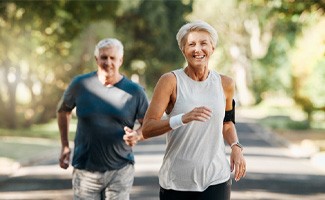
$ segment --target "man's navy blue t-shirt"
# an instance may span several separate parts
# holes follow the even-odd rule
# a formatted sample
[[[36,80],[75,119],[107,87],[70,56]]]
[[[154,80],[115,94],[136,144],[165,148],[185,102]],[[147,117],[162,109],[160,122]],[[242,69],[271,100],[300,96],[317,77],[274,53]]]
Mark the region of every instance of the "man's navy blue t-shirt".
[[[59,110],[72,111],[76,106],[76,113],[78,118],[73,159],[72,164],[75,168],[84,169],[91,171],[102,171],[119,169],[130,163],[134,164],[134,156],[131,147],[125,144],[123,138],[125,125],[133,129],[136,119],[143,119],[148,106],[148,101],[143,88],[137,84],[124,77],[115,85],[108,87],[104,86],[99,80],[97,76],[97,71],[75,77],[65,92],[58,106]]]

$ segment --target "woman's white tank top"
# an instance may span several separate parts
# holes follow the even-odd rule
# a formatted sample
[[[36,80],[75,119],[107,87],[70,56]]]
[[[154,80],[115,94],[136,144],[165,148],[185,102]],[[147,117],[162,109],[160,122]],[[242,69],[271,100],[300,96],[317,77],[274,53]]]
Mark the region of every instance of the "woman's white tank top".
[[[202,81],[196,81],[192,79],[185,74],[184,69],[173,70],[177,80],[177,95],[174,107],[168,117],[171,117],[183,113],[187,113],[196,107],[205,106],[212,110],[212,116],[207,122],[193,121],[167,133],[167,145],[163,163],[159,172],[159,182],[160,186],[166,189],[170,189],[182,191],[204,191],[207,187],[227,181],[230,177],[230,168],[229,163],[226,157],[224,142],[222,131],[223,127],[223,122],[225,111],[225,98],[220,75],[216,72],[211,70],[206,80]]]

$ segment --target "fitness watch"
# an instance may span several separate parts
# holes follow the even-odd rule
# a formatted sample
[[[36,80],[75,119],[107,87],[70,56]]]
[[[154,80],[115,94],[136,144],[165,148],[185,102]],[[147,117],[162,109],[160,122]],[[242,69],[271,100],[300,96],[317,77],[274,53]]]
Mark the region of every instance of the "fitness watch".
[[[242,151],[243,149],[243,147],[238,141],[233,143],[230,145],[230,149],[231,148],[234,146],[238,146]]]

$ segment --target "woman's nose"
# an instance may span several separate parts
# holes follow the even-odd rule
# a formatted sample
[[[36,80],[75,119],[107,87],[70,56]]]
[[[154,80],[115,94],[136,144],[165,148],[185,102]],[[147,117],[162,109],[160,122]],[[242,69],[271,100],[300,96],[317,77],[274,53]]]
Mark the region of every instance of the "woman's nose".
[[[200,52],[202,49],[200,45],[196,45],[198,46],[195,46],[195,52]]]

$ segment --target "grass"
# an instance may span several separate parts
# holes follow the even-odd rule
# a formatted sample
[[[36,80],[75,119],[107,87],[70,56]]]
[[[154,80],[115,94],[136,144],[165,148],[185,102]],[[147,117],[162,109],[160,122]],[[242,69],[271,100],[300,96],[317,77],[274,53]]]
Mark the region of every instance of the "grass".
[[[312,132],[325,133],[325,120],[321,119],[310,124],[305,120],[306,118],[305,114],[298,108],[291,105],[274,104],[274,102],[269,102],[267,101],[257,106],[251,107],[240,107],[236,108],[237,115],[244,116],[248,118],[254,119],[260,124],[265,127],[269,128],[273,130],[282,132],[287,131],[308,131]],[[44,138],[56,140],[60,140],[60,135],[56,119],[54,119],[46,124],[34,125],[27,129],[20,129],[14,130],[4,129],[0,129],[0,136],[16,136],[23,137],[40,138]],[[74,117],[70,124],[70,132],[69,139],[72,140],[74,139],[77,121]]]
[[[15,136],[19,137],[38,138],[45,138],[49,139],[58,140],[60,137],[60,135],[58,127],[57,122],[56,120],[53,120],[46,124],[34,125],[29,128],[25,129],[18,129],[14,130],[10,129],[0,129],[0,136]],[[70,133],[69,138],[71,141],[74,137],[76,128],[76,121],[77,120],[73,119],[70,124]]]
[[[308,123],[306,114],[297,106],[294,103],[287,100],[272,99],[264,101],[257,106],[249,107],[239,107],[238,111],[240,115],[257,120],[260,124],[266,127],[273,129],[299,130],[308,130],[306,129],[314,130],[316,129],[325,131],[325,112],[317,113],[317,117],[315,117],[315,121]]]
[[[274,101],[265,101],[261,104],[253,107],[236,107],[236,115],[244,116],[247,118],[255,119],[259,124],[270,129],[274,132],[290,140],[295,140],[295,138],[301,140],[311,138],[314,140],[325,140],[325,126],[324,113],[322,113],[318,116],[324,116],[317,119],[320,119],[308,125],[306,119],[306,115],[298,108],[289,103],[282,103],[287,101],[285,101],[274,103]],[[56,119],[53,119],[52,121],[46,124],[38,125],[34,125],[27,129],[10,130],[6,129],[0,129],[0,136],[15,136],[31,138],[44,138],[59,141],[60,137]],[[74,117],[70,124],[70,130],[69,140],[74,140],[77,121]]]
[[[49,152],[54,151],[59,152],[60,148],[59,145],[59,141],[56,142],[47,140],[40,141],[34,142],[36,141],[29,141],[28,139],[24,138],[18,138],[12,137],[14,138],[7,139],[2,138],[0,141],[1,146],[0,147],[0,157],[4,157],[9,158],[13,160],[17,160],[22,163],[25,163],[31,160],[36,159],[41,155],[45,155]]]
[[[239,115],[244,116],[248,118],[254,119],[262,126],[272,130],[276,134],[281,137],[291,142],[291,143],[300,144],[307,140],[311,141],[317,145],[321,151],[325,151],[325,113],[317,113],[316,121],[309,123],[306,120],[306,115],[297,107],[292,104],[280,104],[278,101],[277,103],[266,101],[261,104],[257,106],[251,107],[241,107],[237,109]]]
[[[53,156],[53,152],[56,152],[57,156],[59,156],[60,149],[60,135],[56,120],[52,120],[52,121],[46,124],[38,125],[34,125],[27,129],[20,129],[14,130],[4,129],[0,129],[0,158],[3,157],[18,161],[24,165],[32,164],[29,162],[37,162],[45,156]],[[76,127],[76,120],[72,119],[70,126],[70,132],[69,139],[72,140],[74,139]]]

